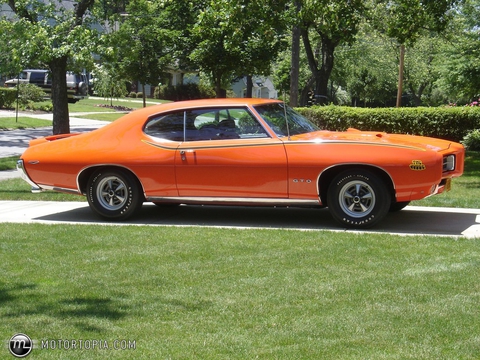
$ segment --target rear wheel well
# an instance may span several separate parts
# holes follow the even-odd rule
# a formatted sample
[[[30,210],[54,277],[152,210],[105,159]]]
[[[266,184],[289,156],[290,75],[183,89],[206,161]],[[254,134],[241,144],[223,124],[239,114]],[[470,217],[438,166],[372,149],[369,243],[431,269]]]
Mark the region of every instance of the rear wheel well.
[[[101,169],[110,171],[111,170],[118,170],[126,172],[131,174],[136,180],[143,192],[143,185],[135,174],[130,170],[126,168],[121,166],[109,165],[105,165],[101,166],[94,166],[83,170],[79,175],[77,180],[80,192],[85,195],[87,191],[87,185],[90,178],[92,174]]]
[[[319,196],[323,205],[328,206],[327,195],[330,184],[335,177],[340,173],[346,170],[358,169],[367,170],[379,177],[380,180],[385,183],[390,193],[392,204],[396,201],[394,186],[392,180],[388,174],[382,169],[373,166],[363,165],[358,165],[341,165],[330,168],[326,170],[320,175],[318,187],[320,192]]]

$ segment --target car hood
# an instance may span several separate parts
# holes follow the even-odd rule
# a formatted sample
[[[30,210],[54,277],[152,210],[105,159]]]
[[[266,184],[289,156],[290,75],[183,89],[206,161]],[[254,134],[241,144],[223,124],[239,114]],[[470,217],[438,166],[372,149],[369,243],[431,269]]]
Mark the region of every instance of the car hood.
[[[291,137],[291,141],[307,141],[320,142],[345,142],[366,143],[378,145],[393,146],[401,146],[411,148],[426,150],[440,151],[448,149],[452,145],[451,141],[427,137],[412,135],[394,134],[390,134],[382,132],[366,131],[362,131],[351,128],[344,132],[326,131],[319,131],[305,134],[297,135]]]

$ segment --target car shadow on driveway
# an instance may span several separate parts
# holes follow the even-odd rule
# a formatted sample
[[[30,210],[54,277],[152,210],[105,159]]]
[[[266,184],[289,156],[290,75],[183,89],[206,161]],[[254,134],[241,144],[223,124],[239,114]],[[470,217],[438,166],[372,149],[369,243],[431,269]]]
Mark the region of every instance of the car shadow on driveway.
[[[170,207],[160,207],[146,203],[134,218],[121,222],[111,222],[100,219],[86,206],[71,210],[38,217],[34,219],[44,222],[59,222],[88,223],[118,225],[146,225],[169,226],[198,226],[286,229],[317,230],[348,231],[335,222],[327,209],[281,208],[247,207],[213,206],[198,206],[194,205]],[[450,209],[408,207],[401,211],[388,214],[386,218],[374,228],[365,231],[377,233],[411,234],[476,237],[480,236],[480,210],[472,209]]]

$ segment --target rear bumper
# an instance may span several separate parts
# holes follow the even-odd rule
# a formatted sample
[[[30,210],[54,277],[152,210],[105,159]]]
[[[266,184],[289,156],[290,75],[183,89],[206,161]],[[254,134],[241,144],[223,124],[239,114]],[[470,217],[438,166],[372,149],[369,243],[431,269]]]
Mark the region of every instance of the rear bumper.
[[[17,171],[19,171],[23,180],[30,184],[32,188],[31,191],[36,193],[37,192],[41,192],[42,190],[28,175],[24,167],[24,165],[23,160],[18,160],[17,163]]]

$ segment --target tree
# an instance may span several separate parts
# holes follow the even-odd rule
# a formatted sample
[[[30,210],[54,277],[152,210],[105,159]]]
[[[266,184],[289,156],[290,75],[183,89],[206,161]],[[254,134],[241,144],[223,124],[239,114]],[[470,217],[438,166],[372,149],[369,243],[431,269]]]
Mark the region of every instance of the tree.
[[[201,9],[191,32],[195,45],[188,57],[194,65],[211,79],[218,97],[225,97],[226,93],[225,89],[235,77],[248,75],[263,75],[269,72],[271,64],[282,48],[285,28],[285,3],[281,1],[261,0],[255,2],[244,0],[218,0],[209,2]]]
[[[125,80],[121,77],[116,69],[112,68],[108,62],[102,66],[98,65],[95,66],[95,70],[92,74],[94,77],[94,85],[95,93],[105,98],[110,98],[110,105],[113,106],[113,98],[117,98],[122,97],[126,95],[126,91]]]
[[[441,76],[438,82],[439,86],[446,91],[451,102],[469,102],[473,100],[477,100],[480,95],[480,68],[479,70],[480,56],[478,50],[480,46],[480,32],[478,26],[480,19],[480,0],[465,0],[455,13],[455,20],[452,27],[452,35],[450,41],[450,45],[446,46],[443,53],[444,57],[439,65]]]
[[[83,0],[67,2],[43,2],[39,0],[0,0],[3,3],[7,3],[17,17],[11,21],[15,22],[15,31],[9,35],[6,42],[12,53],[10,59],[12,68],[18,69],[28,65],[33,66],[48,67],[52,78],[53,134],[70,133],[66,77],[67,70],[78,70],[84,68],[91,68],[93,64],[92,54],[95,49],[96,32],[89,27],[89,23],[93,18],[91,12],[95,0]]]
[[[413,45],[425,30],[438,33],[444,31],[453,15],[450,11],[458,0],[374,0],[374,7],[372,8],[373,20],[378,29],[397,41],[400,47],[399,88],[397,99],[397,106],[401,106],[403,70],[403,56],[406,45]]]
[[[334,64],[334,53],[337,46],[352,43],[358,30],[358,26],[363,16],[365,10],[364,1],[358,0],[352,0],[348,1],[340,0],[303,0],[301,3],[301,10],[299,13],[300,21],[300,29],[308,62],[315,85],[315,94],[317,102],[321,104],[328,102],[328,83]]]
[[[114,64],[119,74],[132,81],[139,81],[144,89],[143,94],[143,106],[146,107],[146,101],[145,84],[157,84],[165,72],[166,66],[172,63],[172,54],[173,50],[172,37],[172,31],[164,28],[163,23],[165,15],[159,8],[159,3],[143,0],[132,0],[126,8],[126,13],[119,26],[119,30],[111,34],[111,42],[109,55],[110,63]]]

